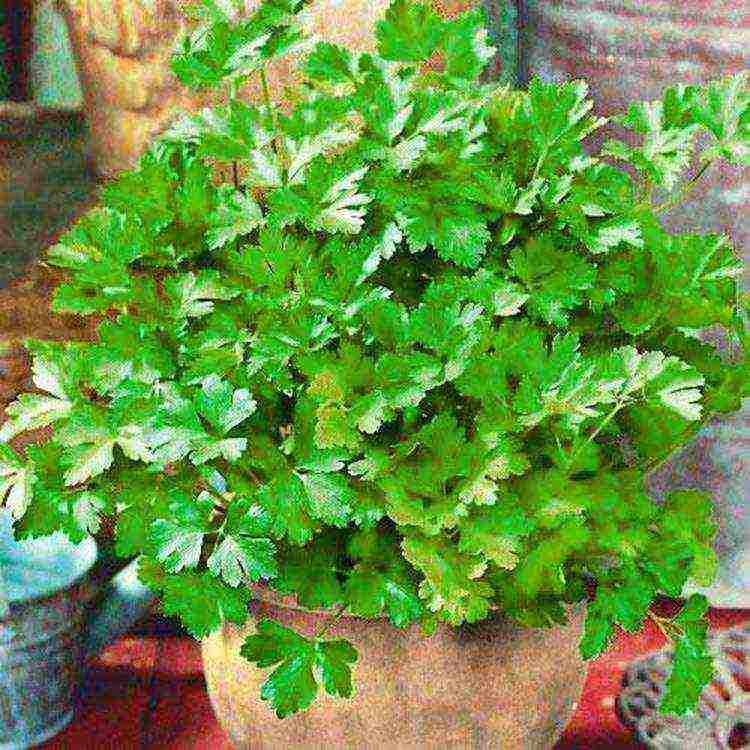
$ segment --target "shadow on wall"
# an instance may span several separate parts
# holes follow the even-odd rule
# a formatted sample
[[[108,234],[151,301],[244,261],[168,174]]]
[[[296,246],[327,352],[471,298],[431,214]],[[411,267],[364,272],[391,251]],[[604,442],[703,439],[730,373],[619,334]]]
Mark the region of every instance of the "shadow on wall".
[[[47,110],[42,116],[32,116],[23,108],[3,110],[0,114],[0,289],[22,274],[27,266],[94,196],[96,182],[87,172],[85,158],[86,128],[81,111],[82,95],[64,21],[50,0],[46,0],[35,7],[32,37],[32,54],[28,64],[28,84],[34,103]],[[4,66],[0,70],[0,99],[17,98],[11,86],[12,63],[9,44],[11,19],[5,4],[0,10],[0,54]]]
[[[31,119],[0,119],[0,289],[21,274],[25,269],[95,196],[97,183],[86,167],[86,128],[82,113],[51,113]]]

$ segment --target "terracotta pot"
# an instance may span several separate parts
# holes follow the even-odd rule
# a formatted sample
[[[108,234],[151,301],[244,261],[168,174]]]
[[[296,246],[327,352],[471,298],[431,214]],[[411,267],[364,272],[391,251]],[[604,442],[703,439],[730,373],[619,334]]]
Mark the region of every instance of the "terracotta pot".
[[[342,618],[329,636],[348,638],[360,653],[354,669],[355,695],[350,699],[333,698],[321,692],[310,710],[279,720],[260,696],[260,686],[272,670],[256,668],[239,654],[241,646],[261,617],[270,617],[310,637],[328,617],[325,613],[306,611],[264,593],[254,604],[251,620],[243,627],[228,625],[202,642],[204,670],[212,705],[223,727],[238,750],[332,748],[394,750],[413,748],[506,748],[514,750],[539,750],[552,748],[573,713],[587,672],[578,652],[583,616],[582,607],[574,611],[567,627],[550,630],[520,628],[500,618],[460,629],[441,627],[432,637],[424,637],[417,626],[402,632],[383,619],[365,621],[354,617]]]
[[[56,0],[67,24],[82,86],[84,103],[90,130],[90,158],[93,168],[105,178],[134,166],[147,144],[182,110],[197,110],[211,102],[209,96],[191,91],[182,86],[170,70],[170,61],[176,41],[186,27],[185,7],[192,4],[191,0]],[[326,40],[348,46],[357,51],[372,50],[375,45],[373,30],[376,22],[383,16],[391,0],[317,0],[310,9],[308,31]],[[293,56],[272,63],[268,76],[272,96],[280,98],[284,88],[294,82],[295,60]],[[474,5],[472,0],[434,0],[435,7],[447,17]],[[241,92],[246,99],[260,100],[260,85],[254,81]],[[260,0],[246,0],[246,9],[251,13],[258,5]]]

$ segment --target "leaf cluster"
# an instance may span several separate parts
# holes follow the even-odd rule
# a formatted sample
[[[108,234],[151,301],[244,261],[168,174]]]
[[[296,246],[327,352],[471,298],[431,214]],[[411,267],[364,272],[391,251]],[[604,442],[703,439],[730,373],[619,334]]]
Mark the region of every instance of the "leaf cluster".
[[[535,78],[525,92],[477,82],[493,53],[479,9],[445,22],[426,4],[396,0],[377,29],[378,52],[364,55],[324,42],[313,45],[304,65],[305,82],[290,113],[237,100],[180,118],[143,157],[139,166],[106,186],[100,205],[72,227],[48,253],[48,262],[69,271],[52,304],[58,312],[99,316],[99,339],[92,343],[31,342],[34,388],[11,405],[0,431],[0,500],[11,511],[20,538],[63,529],[73,540],[98,531],[104,518],[115,520],[117,553],[140,557],[141,576],[197,638],[229,621],[245,622],[252,588],[261,584],[312,609],[337,608],[342,616],[388,617],[394,627],[460,625],[503,614],[531,627],[552,627],[597,583],[580,650],[589,659],[603,652],[617,628],[638,630],[657,595],[679,596],[687,579],[711,580],[713,524],[709,499],[697,492],[674,492],[663,506],[652,503],[643,484],[647,471],[690,438],[713,413],[736,410],[748,392],[746,305],[737,288],[742,265],[724,236],[667,233],[659,215],[691,188],[688,167],[696,157],[703,172],[718,160],[750,164],[750,90],[743,74],[701,87],[673,86],[659,101],[633,104],[620,121],[636,135],[637,146],[613,140],[593,157],[582,146],[599,126],[584,81],[550,84]],[[301,42],[301,2],[266,0],[248,20],[228,2],[213,0],[173,61],[178,76],[193,86],[235,85],[242,76],[261,74],[267,61]],[[308,707],[321,685],[332,695],[349,696],[355,652],[345,641],[303,637],[272,621],[263,621],[242,652],[260,667],[274,667],[262,692],[280,717]],[[679,646],[665,706],[679,712],[690,707],[710,675],[700,601],[692,600],[673,623]],[[52,425],[53,439],[19,454],[9,446],[16,435]],[[720,327],[735,356],[723,357],[700,333],[711,325]],[[211,166],[238,164],[236,179],[217,185]],[[438,55],[440,72],[423,73],[423,64]],[[700,131],[712,140],[695,156]]]

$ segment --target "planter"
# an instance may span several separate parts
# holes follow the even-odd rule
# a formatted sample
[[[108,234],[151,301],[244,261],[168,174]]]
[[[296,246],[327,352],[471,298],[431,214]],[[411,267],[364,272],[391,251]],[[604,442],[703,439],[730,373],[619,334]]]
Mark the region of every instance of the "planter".
[[[361,654],[354,668],[355,694],[351,699],[335,699],[321,693],[308,711],[278,721],[268,704],[260,699],[260,686],[271,670],[260,670],[240,656],[240,648],[260,617],[270,617],[309,636],[329,618],[325,613],[305,611],[264,592],[254,604],[251,620],[243,627],[228,625],[202,642],[205,675],[214,710],[237,750],[297,748],[373,748],[395,750],[414,748],[506,748],[514,750],[540,750],[553,747],[573,712],[587,672],[577,650],[584,612],[577,608],[567,627],[549,630],[520,628],[500,618],[457,630],[441,625],[432,637],[424,637],[417,626],[402,632],[383,619],[367,621],[352,617],[342,619],[329,632],[331,637],[348,638]]]
[[[73,715],[75,696],[80,677],[82,653],[82,633],[88,574],[97,559],[97,547],[92,538],[75,547],[55,537],[38,541],[26,548],[26,562],[21,566],[7,564],[4,550],[0,550],[5,611],[0,610],[0,736],[1,750],[18,750],[38,744],[53,736],[69,723]]]

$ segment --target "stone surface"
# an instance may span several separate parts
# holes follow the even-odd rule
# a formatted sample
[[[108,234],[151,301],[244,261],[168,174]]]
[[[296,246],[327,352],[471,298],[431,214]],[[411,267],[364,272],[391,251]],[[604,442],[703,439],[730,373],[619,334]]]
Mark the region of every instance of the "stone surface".
[[[547,750],[557,741],[574,710],[587,672],[578,652],[583,616],[579,610],[566,628],[547,630],[523,629],[500,619],[458,629],[441,626],[431,638],[424,637],[416,626],[402,632],[383,619],[367,621],[345,616],[329,632],[329,636],[349,638],[361,654],[354,668],[355,694],[352,699],[335,699],[322,693],[308,711],[279,721],[260,697],[260,686],[270,671],[258,669],[240,656],[239,649],[259,618],[268,616],[310,637],[329,617],[265,601],[255,602],[252,620],[242,628],[229,624],[202,642],[204,670],[214,710],[237,750],[275,750],[340,748],[382,750],[484,748],[515,750]]]

